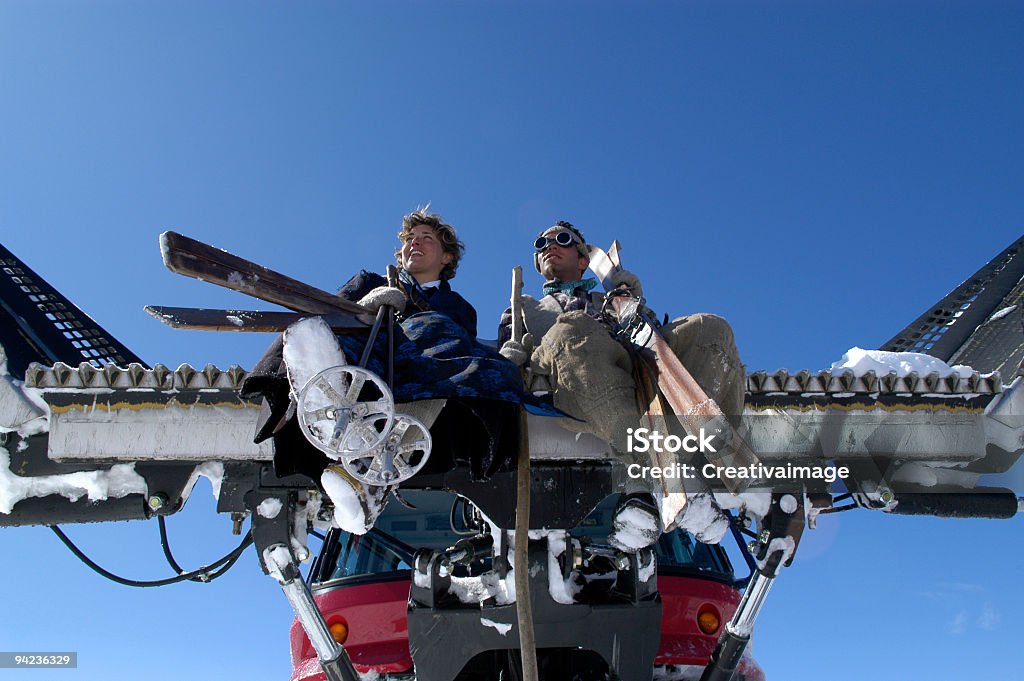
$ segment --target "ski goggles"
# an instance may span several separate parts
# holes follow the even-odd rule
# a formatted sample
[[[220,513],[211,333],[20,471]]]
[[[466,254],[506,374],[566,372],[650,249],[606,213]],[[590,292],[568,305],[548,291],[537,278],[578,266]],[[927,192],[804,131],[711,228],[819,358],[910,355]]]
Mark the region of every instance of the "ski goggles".
[[[575,244],[579,245],[581,243],[578,238],[570,232],[566,231],[561,231],[556,233],[553,237],[549,237],[542,235],[537,238],[534,243],[535,249],[539,252],[544,250],[552,243],[565,247]]]

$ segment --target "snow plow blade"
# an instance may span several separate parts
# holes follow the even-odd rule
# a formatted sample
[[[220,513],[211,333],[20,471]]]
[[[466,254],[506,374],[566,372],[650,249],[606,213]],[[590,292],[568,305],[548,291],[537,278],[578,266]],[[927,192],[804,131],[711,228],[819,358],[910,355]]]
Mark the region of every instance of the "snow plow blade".
[[[185,365],[173,371],[166,367],[57,366],[32,365],[23,385],[9,376],[0,376],[0,414],[4,435],[2,472],[10,482],[0,490],[23,489],[27,496],[7,505],[17,510],[15,522],[0,495],[0,524],[47,524],[62,516],[68,522],[144,516],[180,509],[190,477],[204,462],[219,462],[227,467],[272,465],[273,444],[251,442],[261,406],[238,396],[245,372],[236,366],[224,371],[210,365],[201,370]],[[932,378],[892,379],[885,377],[777,372],[750,375],[742,432],[767,468],[793,464],[819,471],[846,465],[851,474],[841,482],[861,506],[883,511],[950,516],[1009,517],[1014,494],[1021,494],[1018,465],[1024,426],[1024,380],[1004,388],[996,375],[958,379],[957,391],[935,392],[941,387]],[[135,501],[88,505],[121,496],[92,494],[81,484],[75,502],[54,501],[45,512],[35,501],[33,515],[27,512],[26,498],[51,496],[45,485],[62,483],[60,479],[29,480],[91,471],[98,474],[120,464],[129,466],[148,483],[123,494],[145,494],[147,501],[140,510]],[[608,445],[595,438],[577,438],[540,417],[531,417],[530,451],[535,462],[580,460],[609,465]],[[837,482],[819,478],[802,483],[809,493],[841,491]],[[620,487],[627,477],[623,465],[614,464],[610,492]],[[770,490],[779,480],[756,480],[750,489]]]
[[[244,373],[236,367],[223,372],[210,367],[201,371],[185,365],[173,371],[159,365],[151,370],[135,364],[125,368],[109,365],[99,369],[86,362],[76,368],[60,363],[50,367],[31,364],[23,383],[6,374],[0,380],[0,526],[44,525],[142,519],[180,511],[199,475],[221,475],[220,511],[245,510],[240,500],[230,498],[237,484],[250,485],[254,470],[270,464],[272,449],[251,443],[259,406],[238,397],[237,388]]]

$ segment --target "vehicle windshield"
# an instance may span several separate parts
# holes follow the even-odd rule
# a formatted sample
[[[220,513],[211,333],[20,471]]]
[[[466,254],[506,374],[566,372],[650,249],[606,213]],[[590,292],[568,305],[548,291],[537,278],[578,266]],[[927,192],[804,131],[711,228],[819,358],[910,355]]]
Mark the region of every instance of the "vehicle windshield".
[[[411,570],[412,557],[416,550],[423,548],[442,550],[453,546],[458,540],[475,534],[466,521],[470,508],[464,499],[445,491],[427,490],[407,490],[401,494],[412,509],[392,499],[369,534],[358,536],[336,530],[331,531],[311,575],[311,580],[316,583],[346,578]],[[729,582],[733,581],[733,568],[725,551],[719,546],[699,543],[686,531],[678,530],[662,535],[655,547],[659,572],[665,574],[695,574]],[[612,495],[604,500],[580,525],[569,532],[574,538],[598,544],[606,544],[618,495]]]

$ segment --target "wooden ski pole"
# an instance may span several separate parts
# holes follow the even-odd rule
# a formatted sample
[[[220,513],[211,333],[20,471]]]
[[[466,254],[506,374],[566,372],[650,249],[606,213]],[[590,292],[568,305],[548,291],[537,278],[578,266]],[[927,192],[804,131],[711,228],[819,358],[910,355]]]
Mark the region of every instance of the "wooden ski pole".
[[[388,386],[394,388],[394,345],[395,341],[394,334],[395,313],[394,308],[389,308],[388,318],[387,339],[387,361],[386,378]],[[389,286],[395,288],[399,288],[398,270],[393,264],[386,267],[386,276]]]
[[[524,408],[519,406],[519,450],[517,472],[517,504],[514,545],[514,579],[516,594],[516,607],[519,632],[523,681],[538,681],[538,671],[529,579],[528,551],[531,485],[531,474],[527,414]],[[512,339],[521,343],[524,334],[523,329],[521,298],[522,290],[522,268],[517,266],[512,269],[512,293],[510,302],[512,318]]]

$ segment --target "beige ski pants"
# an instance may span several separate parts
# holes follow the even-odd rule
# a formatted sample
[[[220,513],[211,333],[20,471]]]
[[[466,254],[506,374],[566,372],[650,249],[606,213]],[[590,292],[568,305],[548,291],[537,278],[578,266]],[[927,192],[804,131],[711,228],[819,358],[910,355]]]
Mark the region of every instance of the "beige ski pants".
[[[640,418],[631,357],[624,347],[611,337],[604,326],[583,312],[564,313],[544,336],[532,355],[532,368],[535,375],[546,376],[552,387],[555,406],[584,422],[563,420],[563,425],[573,431],[592,433],[610,443],[620,452],[625,452],[626,429],[639,426]],[[696,314],[676,319],[660,329],[670,347],[698,383],[717,403],[726,415],[739,415],[742,411],[745,387],[745,370],[740,359],[731,327],[723,318],[710,314]]]

